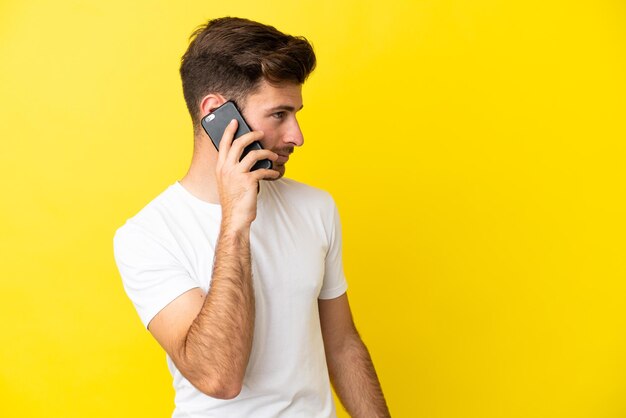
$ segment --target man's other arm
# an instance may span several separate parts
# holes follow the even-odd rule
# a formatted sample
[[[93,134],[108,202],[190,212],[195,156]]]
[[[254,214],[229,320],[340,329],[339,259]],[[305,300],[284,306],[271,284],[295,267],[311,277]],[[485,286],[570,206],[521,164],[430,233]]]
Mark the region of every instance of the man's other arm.
[[[336,299],[318,300],[319,312],[328,368],[332,384],[343,405],[351,416],[356,418],[369,417],[391,417],[377,376],[370,356],[354,325],[346,293]]]

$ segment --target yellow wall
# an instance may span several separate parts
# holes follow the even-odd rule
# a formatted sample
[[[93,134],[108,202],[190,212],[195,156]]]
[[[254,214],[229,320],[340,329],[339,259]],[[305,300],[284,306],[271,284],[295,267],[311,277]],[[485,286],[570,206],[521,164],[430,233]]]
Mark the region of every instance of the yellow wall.
[[[331,191],[338,204],[344,225],[345,263],[356,322],[370,349],[394,416],[439,418],[618,417],[626,416],[626,307],[625,216],[626,6],[619,0],[574,1],[350,1],[324,0],[293,2],[5,0],[0,3],[0,255],[0,360],[0,416],[17,417],[169,417],[174,400],[162,351],[143,328],[123,291],[111,252],[114,230],[187,170],[193,140],[176,70],[191,30],[208,18],[226,15],[246,16],[310,38],[318,52],[319,67],[306,86],[302,123],[307,143],[289,163],[289,176]]]

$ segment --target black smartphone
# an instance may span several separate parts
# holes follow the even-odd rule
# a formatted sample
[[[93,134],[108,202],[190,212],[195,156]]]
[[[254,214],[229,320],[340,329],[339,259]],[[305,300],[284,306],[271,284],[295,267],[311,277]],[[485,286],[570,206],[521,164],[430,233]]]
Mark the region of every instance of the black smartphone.
[[[201,125],[210,138],[217,150],[219,150],[219,144],[226,128],[232,119],[236,119],[238,122],[237,130],[234,136],[234,140],[251,131],[248,125],[234,103],[231,101],[227,101],[219,107],[215,109],[201,119]],[[267,169],[272,169],[272,161],[267,159],[257,161],[251,169],[252,171],[262,168]],[[263,148],[257,140],[244,148],[240,161],[252,150],[259,150]]]

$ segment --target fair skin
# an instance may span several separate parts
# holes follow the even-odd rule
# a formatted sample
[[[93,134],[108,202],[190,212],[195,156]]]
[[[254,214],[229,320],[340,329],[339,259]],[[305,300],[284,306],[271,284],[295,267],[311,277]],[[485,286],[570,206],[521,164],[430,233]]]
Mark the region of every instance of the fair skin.
[[[263,81],[258,89],[247,97],[242,113],[253,131],[232,142],[237,123],[229,125],[221,141],[219,154],[203,131],[197,133],[191,167],[180,183],[196,197],[211,203],[219,203],[222,208],[222,221],[216,249],[210,290],[206,294],[198,288],[190,290],[177,298],[156,315],[149,325],[149,330],[170,356],[182,374],[203,393],[215,398],[232,399],[240,393],[252,346],[255,312],[250,260],[250,227],[255,218],[258,187],[260,180],[275,180],[283,176],[289,155],[305,142],[295,114],[302,108],[301,85],[289,83],[271,85]],[[388,417],[389,413],[369,353],[355,329],[346,293],[338,298],[318,301],[322,333],[331,382],[348,412],[355,417]],[[201,113],[206,114],[226,101],[220,94],[208,94],[200,103]],[[245,146],[258,139],[264,150],[250,152],[240,163],[240,157]],[[267,158],[273,161],[273,169],[249,171],[256,161]]]

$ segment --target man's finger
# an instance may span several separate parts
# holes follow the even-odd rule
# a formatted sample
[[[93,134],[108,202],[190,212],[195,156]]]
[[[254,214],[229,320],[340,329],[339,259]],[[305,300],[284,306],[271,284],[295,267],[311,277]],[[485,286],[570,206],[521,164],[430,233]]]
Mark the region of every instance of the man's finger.
[[[253,142],[258,141],[263,138],[263,131],[253,131],[242,136],[232,141],[228,154],[226,161],[230,164],[236,164],[240,161],[243,154],[244,149]]]
[[[271,169],[259,169],[250,173],[250,175],[258,181],[261,180],[276,179],[280,177],[280,173],[278,171]]]
[[[246,172],[250,171],[256,162],[264,159],[268,159],[274,162],[278,159],[278,154],[275,153],[269,150],[261,149],[263,150],[255,150],[251,151],[239,162],[241,171]]]
[[[218,161],[218,167],[222,165],[225,162],[232,145],[234,135],[235,135],[238,125],[238,121],[234,118],[227,126],[223,134],[219,144]]]

